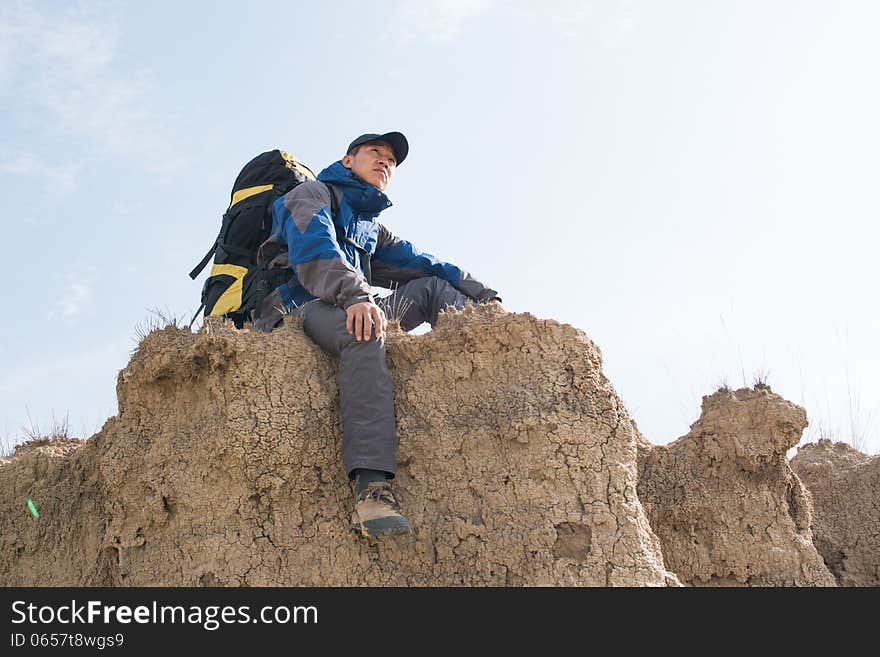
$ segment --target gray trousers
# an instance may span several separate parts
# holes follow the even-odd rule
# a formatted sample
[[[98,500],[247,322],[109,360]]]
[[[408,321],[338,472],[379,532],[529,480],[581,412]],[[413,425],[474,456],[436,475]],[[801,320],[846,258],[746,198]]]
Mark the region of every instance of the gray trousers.
[[[397,441],[392,380],[387,367],[384,337],[378,341],[373,337],[359,342],[346,331],[346,311],[336,306],[316,299],[301,307],[305,333],[327,352],[339,357],[338,382],[343,433],[342,444],[343,465],[351,478],[355,469],[368,469],[384,471],[393,477],[396,472],[397,456]],[[401,327],[408,331],[427,321],[433,327],[441,310],[450,305],[460,309],[475,302],[443,280],[432,276],[413,280],[402,285],[381,303],[387,314],[389,308],[405,311],[400,319]]]

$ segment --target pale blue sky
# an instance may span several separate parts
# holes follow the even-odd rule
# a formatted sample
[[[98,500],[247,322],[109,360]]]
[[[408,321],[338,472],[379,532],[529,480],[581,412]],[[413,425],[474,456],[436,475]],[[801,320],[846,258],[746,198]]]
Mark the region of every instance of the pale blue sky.
[[[567,322],[585,331],[603,350],[607,375],[648,439],[663,444],[684,434],[699,415],[700,398],[724,382],[735,388],[765,375],[775,391],[806,408],[811,422],[805,437],[862,438],[865,451],[880,452],[880,315],[875,298],[880,209],[880,84],[880,3],[850,1],[505,2],[454,0],[423,2],[3,2],[0,6],[0,187],[6,275],[0,343],[0,438],[17,441],[29,416],[43,428],[67,414],[74,434],[92,435],[116,409],[115,379],[135,345],[136,326],[150,319],[151,307],[182,316],[194,313],[205,274],[195,283],[186,275],[215,237],[235,174],[252,155],[279,146],[318,169],[339,158],[348,142],[362,132],[400,130],[408,136],[412,151],[387,191],[396,205],[382,216],[389,229],[499,289],[509,310]]]

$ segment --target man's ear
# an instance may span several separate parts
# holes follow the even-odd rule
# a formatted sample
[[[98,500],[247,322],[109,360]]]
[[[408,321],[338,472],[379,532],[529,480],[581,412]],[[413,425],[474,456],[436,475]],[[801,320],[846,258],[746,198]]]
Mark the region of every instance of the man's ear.
[[[351,169],[353,158],[353,156],[348,154],[343,157],[341,161],[342,165],[346,168]]]

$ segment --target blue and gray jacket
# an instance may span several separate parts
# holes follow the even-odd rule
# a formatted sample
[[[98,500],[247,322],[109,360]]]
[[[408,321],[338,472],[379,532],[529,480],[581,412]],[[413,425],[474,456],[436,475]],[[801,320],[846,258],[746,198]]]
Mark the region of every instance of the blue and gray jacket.
[[[386,287],[427,276],[435,276],[448,282],[464,294],[477,301],[487,301],[497,297],[497,293],[454,265],[439,260],[433,255],[419,251],[409,242],[399,239],[376,220],[380,212],[393,204],[382,191],[357,177],[339,161],[322,170],[317,181],[303,182],[274,203],[272,231],[260,251],[268,252],[286,242],[288,252],[279,254],[268,263],[268,267],[290,266],[295,277],[277,289],[288,309],[317,298],[344,308],[358,302],[375,301],[364,273],[366,265],[371,273],[373,286]]]

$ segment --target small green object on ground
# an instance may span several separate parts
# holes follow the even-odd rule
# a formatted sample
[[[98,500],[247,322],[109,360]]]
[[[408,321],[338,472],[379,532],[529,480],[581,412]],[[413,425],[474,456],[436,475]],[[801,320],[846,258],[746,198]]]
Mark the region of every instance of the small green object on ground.
[[[33,501],[29,498],[27,498],[27,503],[29,508],[31,512],[35,518],[39,518],[39,513]]]

